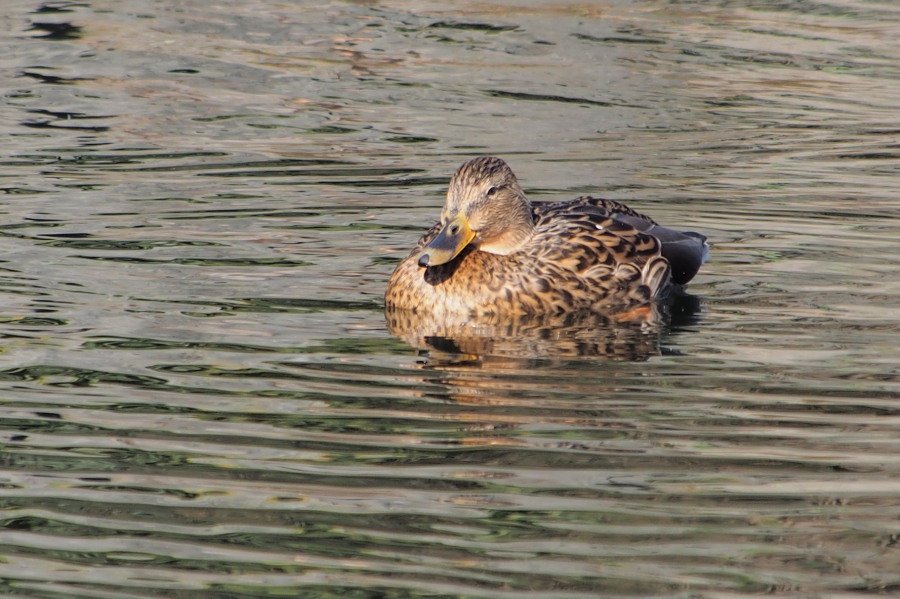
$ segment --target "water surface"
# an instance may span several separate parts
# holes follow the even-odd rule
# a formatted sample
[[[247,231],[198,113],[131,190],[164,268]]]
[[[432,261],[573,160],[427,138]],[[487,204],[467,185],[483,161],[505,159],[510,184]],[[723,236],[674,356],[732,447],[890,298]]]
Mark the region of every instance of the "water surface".
[[[0,161],[0,334],[0,556],[0,590],[14,597],[479,597],[856,597],[894,594],[900,586],[900,431],[898,347],[898,260],[900,9],[889,1],[644,3],[219,2],[215,9],[183,2],[14,2],[0,24],[0,125],[6,141]],[[460,162],[483,152],[506,157],[534,201],[592,193],[625,200],[666,224],[705,232],[714,244],[711,258],[663,326],[647,329],[597,322],[468,344],[391,336],[381,300],[387,277],[422,232],[437,219],[447,179]]]

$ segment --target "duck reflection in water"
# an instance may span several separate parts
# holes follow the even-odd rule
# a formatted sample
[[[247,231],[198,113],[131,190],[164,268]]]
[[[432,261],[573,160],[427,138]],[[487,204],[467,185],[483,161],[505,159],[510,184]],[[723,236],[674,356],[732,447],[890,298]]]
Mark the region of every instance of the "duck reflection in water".
[[[435,339],[450,340],[464,354],[559,355],[601,355],[621,359],[642,359],[659,353],[658,338],[672,312],[670,300],[697,272],[709,253],[705,236],[666,228],[619,202],[586,196],[566,202],[530,204],[508,164],[496,157],[478,157],[463,164],[451,178],[440,222],[427,232],[391,275],[385,296],[387,322],[392,333],[417,346],[434,347]]]
[[[582,312],[558,315],[536,314],[520,314],[504,317],[456,318],[396,309],[389,306],[386,310],[386,321],[390,332],[410,345],[427,351],[429,365],[451,364],[493,368],[539,366],[549,359],[592,357],[612,361],[642,361],[662,354],[661,341],[668,333],[693,325],[699,320],[700,299],[690,294],[679,293],[624,316]]]

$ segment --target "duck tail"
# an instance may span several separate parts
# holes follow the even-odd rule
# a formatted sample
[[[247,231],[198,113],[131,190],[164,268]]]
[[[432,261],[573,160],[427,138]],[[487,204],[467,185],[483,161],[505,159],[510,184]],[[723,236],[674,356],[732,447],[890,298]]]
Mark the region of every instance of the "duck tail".
[[[703,263],[707,260],[709,253],[709,245],[705,236],[694,232],[679,232],[657,226],[652,232],[661,242],[661,255],[671,264],[671,272],[672,282],[677,285],[683,285],[689,282],[697,273]]]
[[[644,217],[616,214],[616,220],[627,223],[638,230],[651,235],[659,241],[661,254],[669,262],[671,282],[677,285],[684,285],[694,277],[708,257],[710,248],[706,236],[695,232],[683,232],[661,226]]]

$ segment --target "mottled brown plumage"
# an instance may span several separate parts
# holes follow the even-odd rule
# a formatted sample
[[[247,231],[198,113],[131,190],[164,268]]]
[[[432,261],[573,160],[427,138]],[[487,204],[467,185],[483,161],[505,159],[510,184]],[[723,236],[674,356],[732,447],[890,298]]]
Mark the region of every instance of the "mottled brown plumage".
[[[385,299],[388,308],[437,315],[497,316],[523,314],[558,314],[577,311],[613,313],[641,306],[666,294],[672,284],[684,284],[694,276],[705,258],[707,247],[704,236],[694,233],[682,233],[659,226],[653,220],[618,202],[585,196],[568,202],[540,204],[532,207],[507,164],[497,157],[478,157],[460,166],[451,180],[440,222],[424,235],[409,255],[397,266],[388,283]]]

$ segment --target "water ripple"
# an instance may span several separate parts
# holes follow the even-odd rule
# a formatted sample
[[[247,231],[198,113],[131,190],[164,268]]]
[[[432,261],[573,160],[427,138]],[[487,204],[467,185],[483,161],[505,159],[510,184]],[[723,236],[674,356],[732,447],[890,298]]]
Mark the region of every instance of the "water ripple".
[[[300,12],[288,3],[227,1],[218,9],[166,1],[134,11],[75,2],[12,7],[2,26],[0,105],[7,141],[1,173],[0,274],[0,594],[35,597],[215,597],[496,598],[866,596],[896,591],[900,371],[897,362],[897,83],[896,8],[885,2],[782,3],[737,1],[690,7],[664,0],[638,10],[631,3],[454,7],[432,3],[321,3]],[[509,158],[531,199],[541,201],[588,193],[624,199],[662,221],[709,234],[712,257],[683,298],[638,325],[594,317],[486,324],[410,322],[383,310],[383,290],[390,271],[439,215],[449,174],[464,159],[485,152]]]

